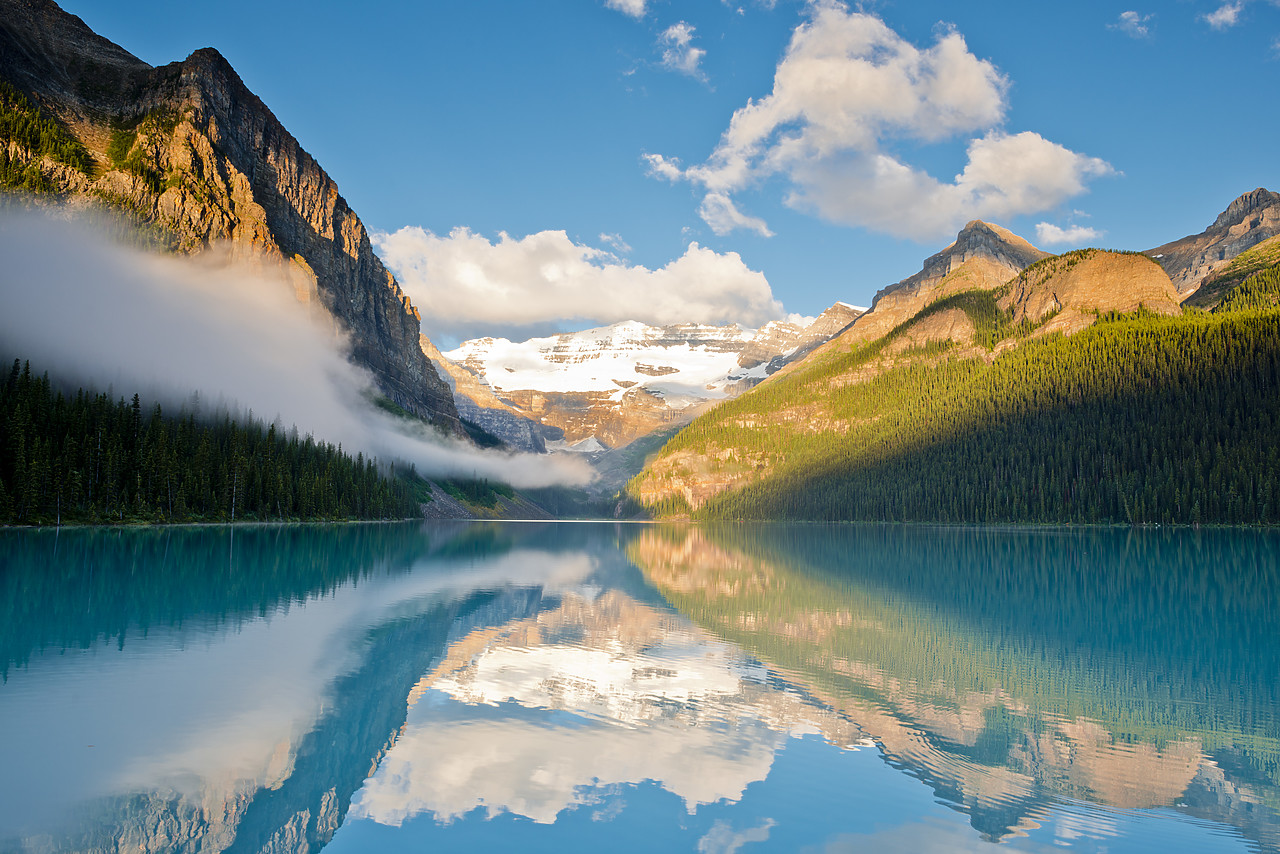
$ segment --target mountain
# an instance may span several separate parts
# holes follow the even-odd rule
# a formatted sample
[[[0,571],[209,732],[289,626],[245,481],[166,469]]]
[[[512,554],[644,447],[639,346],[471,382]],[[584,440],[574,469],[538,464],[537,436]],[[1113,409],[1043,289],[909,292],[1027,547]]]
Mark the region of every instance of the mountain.
[[[1280,193],[1258,188],[1237,198],[1215,220],[1205,231],[1151,249],[1147,253],[1161,264],[1181,294],[1185,296],[1194,293],[1204,281],[1228,265],[1236,256],[1266,240],[1280,234]]]
[[[872,341],[882,336],[936,300],[967,290],[993,290],[1030,265],[1050,256],[1003,227],[976,220],[968,223],[958,234],[954,242],[925,261],[920,272],[879,291],[874,298],[871,310],[859,317],[840,340],[847,343]]]
[[[426,336],[422,334],[419,345],[432,364],[449,385],[460,417],[480,427],[513,448],[531,453],[546,453],[546,439],[556,440],[564,438],[563,430],[541,424],[500,399],[480,380],[472,373],[443,355]]]
[[[997,305],[1009,312],[1013,325],[1045,322],[1035,335],[1077,332],[1091,325],[1100,313],[1113,312],[1128,313],[1143,309],[1160,314],[1175,315],[1180,313],[1180,296],[1160,267],[1144,254],[1111,252],[1087,249],[1070,252],[1041,261],[1011,279]]]
[[[1196,291],[1186,298],[1184,305],[1207,309],[1214,309],[1250,280],[1265,274],[1280,263],[1280,235],[1269,238],[1242,252],[1229,262],[1204,279]]]
[[[685,421],[710,404],[736,396],[847,326],[860,310],[839,302],[807,326],[775,320],[754,331],[736,325],[720,326],[690,324],[656,327],[632,321],[520,342],[499,338],[473,339],[446,353],[427,353],[454,383],[463,416],[518,447],[531,447],[529,421],[540,426],[540,436],[574,445],[593,438],[606,448],[618,448],[652,432]]]
[[[457,434],[462,430],[449,388],[419,347],[420,315],[373,252],[366,229],[339,193],[337,185],[213,48],[200,49],[181,62],[153,68],[97,34],[49,0],[0,0],[0,93],[8,127],[38,128],[38,132],[8,134],[0,162],[0,175],[9,189],[43,192],[55,201],[117,212],[169,250],[193,254],[224,246],[233,260],[246,260],[285,271],[303,301],[315,297],[350,335],[353,361],[371,370],[382,392],[402,407]]]
[[[885,289],[874,307],[843,334],[746,394],[701,416],[667,443],[627,488],[632,497],[658,515],[703,518],[980,522],[1280,522],[1280,459],[1273,458],[1272,426],[1280,416],[1274,385],[1280,378],[1280,265],[1260,269],[1271,256],[1265,245],[1238,265],[1246,276],[1212,313],[1182,311],[1177,290],[1160,265],[1144,254],[1080,250],[1037,261],[993,289],[988,278],[965,290],[946,281],[960,266],[929,263],[915,283]],[[903,319],[905,303],[924,307]]]

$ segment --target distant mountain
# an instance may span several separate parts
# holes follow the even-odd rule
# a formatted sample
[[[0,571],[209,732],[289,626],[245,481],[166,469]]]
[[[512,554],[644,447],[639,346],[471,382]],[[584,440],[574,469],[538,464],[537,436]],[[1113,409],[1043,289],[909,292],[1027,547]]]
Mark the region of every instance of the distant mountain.
[[[428,352],[442,372],[453,379],[462,414],[515,446],[538,450],[534,435],[574,445],[593,438],[605,448],[618,448],[656,430],[686,421],[709,404],[736,396],[841,330],[860,313],[857,309],[839,302],[807,326],[775,321],[753,331],[742,327],[689,324],[655,327],[634,321],[515,343],[504,338],[473,339],[444,354]]]
[[[1156,260],[1140,253],[1079,250],[1050,258],[1002,229],[972,222],[952,246],[927,261],[921,273],[881,292],[874,306],[843,334],[737,399],[717,407],[672,438],[628,486],[630,495],[659,516],[748,519],[904,520],[961,522],[1280,522],[1280,461],[1274,455],[1273,424],[1280,420],[1280,249],[1266,241],[1236,257],[1222,244],[1226,264],[1213,313],[1184,313],[1177,288]],[[1252,193],[1218,221],[1267,221]]]
[[[1262,242],[1280,234],[1280,193],[1258,188],[1237,198],[1215,220],[1205,231],[1164,244],[1146,252],[1161,264],[1183,297],[1195,292],[1203,282],[1228,265],[1238,255]]]
[[[449,384],[460,417],[500,439],[513,449],[535,453],[546,453],[546,440],[563,439],[563,430],[550,426],[545,426],[499,398],[479,379],[471,372],[444,356],[426,336],[422,334],[419,345],[438,373]]]
[[[460,434],[461,426],[449,389],[419,348],[420,315],[373,252],[365,227],[341,196],[334,182],[213,48],[200,49],[185,60],[155,69],[94,32],[49,0],[0,0],[0,106],[6,118],[0,156],[0,186],[76,205],[114,211],[149,232],[153,240],[174,251],[196,254],[214,245],[228,247],[232,258],[280,267],[291,277],[301,300],[316,298],[351,335],[352,359],[372,371],[382,392],[402,407]]]

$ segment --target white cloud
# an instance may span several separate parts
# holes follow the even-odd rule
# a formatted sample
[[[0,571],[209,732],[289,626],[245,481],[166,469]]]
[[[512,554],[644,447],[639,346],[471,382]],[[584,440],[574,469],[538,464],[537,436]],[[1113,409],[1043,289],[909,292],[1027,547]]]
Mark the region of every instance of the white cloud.
[[[787,201],[795,207],[811,209],[828,220],[880,230],[899,236],[926,239],[949,235],[971,219],[1004,220],[1024,213],[1051,208],[1084,191],[1084,179],[1112,171],[1104,161],[1079,155],[1030,131],[1011,136],[993,132],[968,144],[968,165],[948,184],[887,154],[822,159],[796,166],[791,173],[798,186]]]
[[[644,17],[646,12],[647,0],[605,0],[605,5],[610,8],[638,19]]]
[[[1215,29],[1223,30],[1235,26],[1238,22],[1244,6],[1243,0],[1236,0],[1236,2],[1224,2],[1216,11],[1203,15],[1203,20]]]
[[[611,234],[602,232],[599,236],[599,240],[603,243],[613,247],[617,253],[624,256],[628,254],[632,251],[632,247],[618,234]]]
[[[715,231],[744,227],[767,235],[767,224],[738,210],[730,196],[778,174],[793,184],[787,202],[838,222],[924,240],[952,232],[968,219],[1009,217],[1051,207],[1084,190],[1085,179],[1111,171],[1105,162],[1077,154],[1034,133],[1007,134],[999,129],[1005,116],[1008,81],[990,62],[973,56],[959,32],[947,31],[927,50],[908,43],[878,18],[827,0],[811,6],[810,19],[797,28],[777,70],[772,93],[737,110],[707,162],[683,168],[675,159],[656,154],[645,155],[650,174],[670,180],[685,179],[708,191],[700,212]],[[937,143],[974,134],[968,144],[969,161],[962,173],[946,184],[903,161],[890,150],[896,142]]]
[[[739,228],[754,231],[763,236],[768,237],[774,235],[763,219],[746,215],[739,211],[727,193],[709,192],[704,198],[699,208],[699,214],[717,235],[723,236]]]
[[[680,180],[684,177],[684,173],[679,164],[678,160],[674,158],[667,158],[659,154],[645,154],[641,157],[648,165],[649,174],[658,177],[674,182]]]
[[[1154,18],[1154,14],[1142,15],[1136,11],[1125,11],[1120,14],[1116,23],[1109,24],[1108,28],[1118,30],[1134,38],[1147,38],[1150,34],[1149,22]]]
[[[1046,222],[1041,222],[1036,225],[1037,244],[1044,246],[1065,245],[1079,245],[1095,241],[1103,236],[1103,232],[1093,228],[1076,225],[1069,225],[1065,228]]]
[[[211,254],[202,263],[148,255],[114,246],[83,226],[40,219],[7,217],[0,220],[0,257],[4,257],[5,273],[0,279],[0,343],[64,380],[101,389],[113,384],[169,406],[198,391],[202,399],[293,425],[349,452],[413,462],[424,475],[486,477],[522,487],[586,483],[592,476],[590,468],[563,458],[481,451],[472,446],[393,419],[366,401],[374,378],[347,360],[351,344],[335,333],[332,319],[316,305],[314,313],[298,302],[293,285],[268,263],[219,267]]]
[[[663,47],[662,67],[701,80],[706,79],[699,66],[707,51],[696,47],[692,44],[695,28],[686,22],[680,21],[667,28],[658,38],[659,45]]]
[[[567,320],[603,323],[632,320],[659,325],[684,322],[737,323],[752,327],[785,314],[763,274],[749,269],[736,252],[721,254],[692,242],[682,256],[657,269],[621,263],[607,250],[572,242],[564,231],[544,231],[516,239],[502,232],[495,242],[461,227],[442,237],[417,227],[406,227],[390,234],[372,235],[381,256],[424,316],[443,326],[483,322],[491,326],[518,326]]]

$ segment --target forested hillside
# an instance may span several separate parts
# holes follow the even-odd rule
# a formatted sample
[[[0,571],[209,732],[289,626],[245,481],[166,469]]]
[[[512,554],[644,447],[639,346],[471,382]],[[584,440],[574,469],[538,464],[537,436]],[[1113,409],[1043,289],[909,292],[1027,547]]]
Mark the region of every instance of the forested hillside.
[[[1280,523],[1280,315],[1280,267],[1253,272],[1210,313],[1190,309],[1179,317],[1143,312],[1101,315],[1091,327],[1073,336],[1032,336],[997,357],[981,357],[945,341],[916,346],[887,363],[882,355],[909,324],[866,346],[826,354],[826,358],[706,414],[670,442],[660,459],[629,485],[633,495],[660,515],[692,514],[695,518],[1005,522],[1156,523]],[[977,343],[989,347],[1004,336],[1026,335],[975,294],[952,302],[974,316]]]
[[[0,385],[0,524],[30,524],[406,518],[419,515],[419,497],[429,489],[411,470],[383,472],[375,461],[343,454],[341,448],[252,420],[239,422],[226,413],[211,420],[201,420],[191,411],[166,416],[158,403],[145,411],[137,394],[130,401],[80,389],[72,397],[55,390],[47,375],[37,376],[17,359]]]

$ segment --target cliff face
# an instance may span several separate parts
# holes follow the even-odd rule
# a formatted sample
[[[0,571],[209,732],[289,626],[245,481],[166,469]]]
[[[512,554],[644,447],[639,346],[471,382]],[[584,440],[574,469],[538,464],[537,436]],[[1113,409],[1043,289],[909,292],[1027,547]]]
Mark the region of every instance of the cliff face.
[[[455,404],[461,418],[479,426],[489,433],[501,439],[512,447],[526,452],[546,453],[546,439],[563,439],[563,431],[541,424],[500,399],[473,373],[443,356],[431,341],[424,335],[419,338],[422,350],[453,391]]]
[[[1179,239],[1150,250],[1146,253],[1155,259],[1165,270],[1180,293],[1185,296],[1194,293],[1204,281],[1227,266],[1237,255],[1280,233],[1280,193],[1258,188],[1237,198],[1215,220],[1204,232]]]
[[[363,224],[338,192],[337,185],[242,81],[223,57],[210,47],[197,51],[183,61],[154,69],[103,38],[47,0],[0,0],[0,74],[64,123],[92,154],[98,168],[87,175],[46,160],[41,165],[62,195],[124,210],[133,221],[152,228],[175,250],[194,254],[216,246],[227,247],[232,258],[281,267],[291,278],[301,298],[315,297],[350,336],[353,361],[371,370],[383,392],[401,406],[456,433],[461,428],[451,394],[419,347],[420,315],[373,252]]]

